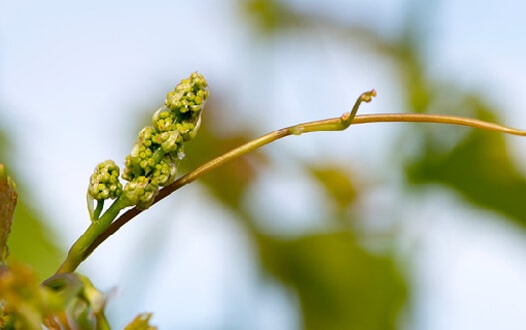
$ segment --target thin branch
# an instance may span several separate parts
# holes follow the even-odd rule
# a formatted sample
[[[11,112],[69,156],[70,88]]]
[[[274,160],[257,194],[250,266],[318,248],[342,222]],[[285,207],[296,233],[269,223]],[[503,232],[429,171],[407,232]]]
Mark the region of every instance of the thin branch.
[[[285,128],[269,133],[242,145],[204,164],[183,176],[165,188],[161,189],[153,204],[158,202],[182,187],[194,181],[200,177],[234,159],[284,137],[291,135],[299,135],[304,133],[322,131],[337,131],[344,130],[351,125],[387,122],[399,122],[430,123],[456,125],[469,127],[515,135],[526,136],[526,131],[480,120],[465,117],[445,115],[427,114],[382,114],[356,115],[357,107],[363,102],[368,102],[377,94],[372,90],[361,95],[350,113],[348,112],[339,117],[304,123]],[[94,241],[85,252],[87,257],[94,249],[129,221],[143,211],[135,207],[125,212],[118,218],[100,235]]]
[[[292,126],[271,132],[244,144],[206,163],[176,180],[176,181],[160,190],[152,205],[155,204],[180,188],[192,182],[203,175],[221,166],[227,162],[270,143],[289,135],[299,135],[304,133],[320,131],[336,131],[345,130],[353,121],[362,102],[370,102],[376,95],[375,89],[362,93],[355,102],[351,111],[344,114],[337,118],[309,122]],[[143,211],[135,207],[124,213],[114,221],[99,235],[94,240],[85,250],[82,255],[82,261],[86,258],[104,241],[121,227]]]
[[[494,123],[492,123],[476,119],[458,116],[431,114],[371,114],[367,115],[359,115],[355,117],[352,123],[354,125],[359,124],[388,122],[413,122],[430,123],[445,124],[463,126],[498,132],[508,134],[520,136],[526,136],[526,131],[517,129]]]

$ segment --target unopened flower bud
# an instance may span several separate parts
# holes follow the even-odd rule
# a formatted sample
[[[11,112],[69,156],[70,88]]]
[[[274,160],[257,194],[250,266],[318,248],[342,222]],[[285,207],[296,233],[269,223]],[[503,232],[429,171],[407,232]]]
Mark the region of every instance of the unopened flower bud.
[[[202,110],[208,97],[207,82],[201,74],[194,72],[188,78],[184,79],[167,95],[164,106],[160,107],[152,116],[152,125],[141,130],[131,152],[126,158],[122,178],[129,182],[124,188],[124,195],[132,204],[144,209],[150,206],[158,192],[159,187],[168,185],[175,180],[176,172],[176,162],[184,157],[183,143],[194,138],[200,126]]]
[[[88,189],[88,194],[95,200],[116,199],[122,191],[122,185],[119,180],[119,167],[111,160],[107,160],[97,165],[94,172],[90,178],[90,183]]]
[[[160,161],[155,167],[152,174],[152,182],[159,186],[165,186],[171,183],[175,180],[176,174],[176,164],[167,157]]]
[[[158,192],[158,186],[152,182],[148,177],[140,176],[126,184],[124,188],[123,193],[126,198],[130,203],[130,205],[136,205],[140,209],[147,209],[153,202]]]

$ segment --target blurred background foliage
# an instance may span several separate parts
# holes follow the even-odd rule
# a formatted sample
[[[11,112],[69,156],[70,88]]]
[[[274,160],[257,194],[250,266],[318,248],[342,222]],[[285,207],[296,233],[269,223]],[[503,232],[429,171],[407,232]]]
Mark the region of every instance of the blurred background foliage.
[[[8,138],[4,133],[0,131],[0,159],[6,166],[9,174],[16,182],[16,188],[19,195],[13,221],[11,231],[8,242],[10,256],[19,262],[31,265],[42,279],[52,273],[56,270],[55,266],[60,260],[62,254],[59,248],[55,243],[56,239],[53,235],[51,230],[37,210],[32,208],[30,202],[32,198],[31,194],[21,181],[17,181],[18,175],[15,167],[11,165],[12,153]]]
[[[282,155],[279,162],[266,152],[271,146],[232,162],[202,178],[196,184],[203,185],[220,205],[232,214],[253,245],[262,276],[277,283],[297,299],[300,312],[300,327],[306,329],[394,329],[406,327],[412,311],[412,276],[407,266],[409,256],[401,254],[396,238],[397,219],[390,219],[387,226],[369,226],[368,214],[360,211],[359,203],[371,183],[359,173],[352,172],[356,159],[308,161],[292,155]],[[283,0],[239,0],[240,15],[250,32],[272,51],[272,40],[308,39],[312,34],[336,37],[342,45],[360,45],[364,51],[389,61],[396,69],[393,79],[402,95],[404,112],[454,113],[499,122],[499,109],[489,105],[484,97],[456,86],[455,80],[438,82],[428,75],[423,43],[428,28],[415,3],[409,1],[403,26],[387,35],[371,25],[333,19],[314,12],[308,12]],[[506,139],[500,134],[457,128],[454,143],[445,143],[443,138],[450,135],[452,128],[424,125],[408,125],[392,145],[410,144],[412,148],[400,150],[404,157],[395,158],[389,165],[390,171],[402,173],[401,194],[404,190],[419,191],[438,185],[461,197],[466,206],[500,213],[506,221],[511,221],[522,226],[526,225],[523,203],[526,198],[526,177],[516,166],[506,146]],[[281,234],[265,225],[266,218],[279,212],[289,202],[285,200],[268,212],[252,205],[246,196],[263,179],[260,174],[283,170],[283,162],[317,189],[325,207],[311,217],[319,218],[320,226]],[[19,202],[10,241],[11,257],[34,267],[42,277],[52,272],[61,255],[41,213],[30,208],[32,196],[28,188],[19,184]],[[221,115],[228,112],[216,91],[212,90],[203,127],[196,139],[189,144],[181,173],[200,165],[211,158],[255,137],[261,133],[245,125],[244,131],[219,132],[216,128],[229,120]],[[16,170],[10,164],[12,153],[5,135],[1,135],[0,156],[17,179]],[[338,135],[333,135],[334,143],[338,143]],[[375,177],[376,173],[367,173],[366,177]]]

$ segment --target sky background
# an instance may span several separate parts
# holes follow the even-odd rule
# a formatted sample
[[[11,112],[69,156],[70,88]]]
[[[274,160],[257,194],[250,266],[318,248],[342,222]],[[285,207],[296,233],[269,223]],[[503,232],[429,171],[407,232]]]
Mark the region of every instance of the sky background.
[[[191,72],[197,70],[207,77],[212,95],[221,93],[222,101],[231,106],[232,126],[247,122],[261,133],[299,122],[336,116],[346,111],[360,92],[376,87],[379,97],[362,108],[363,113],[405,112],[390,74],[390,65],[326,39],[321,46],[300,40],[293,44],[283,40],[263,45],[241,16],[237,1],[202,0],[190,2],[156,1],[0,1],[0,124],[14,140],[18,180],[31,187],[31,198],[57,230],[61,244],[66,249],[88,226],[84,195],[88,179],[97,162],[111,158],[121,163],[134,141],[133,133],[144,110],[162,103],[165,93]],[[230,216],[198,185],[192,185],[177,195],[177,201],[148,211],[153,219],[169,208],[179,219],[163,218],[153,223],[140,218],[104,244],[80,269],[104,292],[116,288],[107,308],[118,329],[140,311],[154,311],[154,323],[162,328],[205,329],[291,329],[299,327],[296,301],[273,283],[262,283],[252,259],[251,247],[235,224],[215,219]],[[371,197],[370,208],[378,198],[391,206],[401,202],[407,205],[404,214],[430,220],[417,223],[408,234],[418,250],[413,272],[417,275],[416,311],[407,324],[414,329],[520,329],[526,322],[526,240],[523,231],[499,224],[497,215],[463,208],[452,196],[437,191],[421,196],[395,197],[396,186],[387,187]],[[449,0],[421,6],[434,20],[425,49],[431,75],[438,80],[455,80],[467,89],[482,91],[491,103],[501,105],[503,123],[526,128],[526,64],[526,3],[510,0],[491,2]],[[345,138],[333,133],[304,137],[266,149],[272,155],[300,150],[299,158],[358,156],[364,169],[382,170],[392,154],[387,143],[403,126],[374,125],[360,128]],[[294,1],[289,2],[307,11],[320,12],[335,20],[372,22],[388,35],[403,22],[405,1]],[[306,212],[302,205],[316,203],[316,193],[285,167],[284,175],[292,179],[280,187],[261,187],[277,200],[261,200],[263,208],[292,193],[290,212]],[[507,138],[521,168],[526,168],[526,141],[519,138]],[[273,230],[286,231],[288,226],[307,226],[316,224],[275,224]],[[147,291],[135,289],[143,282],[153,283]],[[397,175],[379,172],[378,177],[389,180]],[[336,92],[341,98],[327,98]],[[159,260],[148,256],[160,254]]]

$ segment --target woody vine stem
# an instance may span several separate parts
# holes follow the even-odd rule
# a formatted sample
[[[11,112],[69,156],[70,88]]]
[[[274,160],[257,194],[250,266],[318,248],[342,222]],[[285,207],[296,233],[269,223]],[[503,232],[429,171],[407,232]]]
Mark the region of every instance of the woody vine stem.
[[[271,132],[244,144],[208,162],[175,180],[176,163],[184,156],[182,148],[184,142],[194,137],[200,124],[201,112],[208,95],[207,83],[199,73],[193,73],[189,78],[184,80],[168,95],[164,105],[154,115],[151,125],[142,130],[132,152],[127,158],[123,178],[129,182],[123,189],[118,180],[119,170],[112,160],[100,163],[91,179],[88,197],[89,202],[97,201],[96,207],[90,206],[91,224],[86,231],[72,246],[64,262],[57,270],[57,274],[73,272],[98,246],[125,224],[143,211],[189,183],[232,160],[286,136],[323,131],[343,131],[351,125],[386,122],[413,122],[458,125],[521,136],[526,136],[526,131],[475,119],[457,116],[428,114],[382,114],[356,115],[362,102],[369,102],[377,95],[374,89],[360,94],[351,111],[343,114],[339,117],[303,123]],[[112,205],[101,215],[104,199],[116,198]],[[117,217],[121,210],[131,206],[133,207]]]

